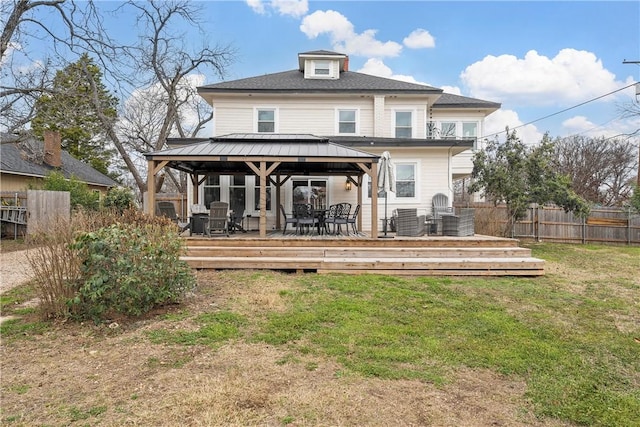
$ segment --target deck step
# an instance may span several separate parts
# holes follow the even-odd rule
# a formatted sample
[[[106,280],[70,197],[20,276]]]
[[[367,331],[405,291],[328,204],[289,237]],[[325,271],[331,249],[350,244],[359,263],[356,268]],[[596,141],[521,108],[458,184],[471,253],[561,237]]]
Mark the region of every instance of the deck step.
[[[446,247],[401,248],[397,247],[386,248],[366,247],[350,247],[346,248],[326,247],[246,247],[200,246],[188,248],[187,256],[211,257],[230,256],[259,257],[263,256],[282,257],[298,257],[355,258],[369,257],[400,258],[422,257],[437,258],[501,257],[531,257],[531,249],[516,247],[456,248]]]
[[[407,274],[424,274],[428,275],[438,271],[453,274],[452,272],[475,272],[480,275],[490,272],[519,271],[528,275],[539,275],[544,273],[544,261],[536,258],[527,257],[517,258],[421,258],[414,257],[408,258],[384,258],[380,257],[366,258],[362,257],[358,258],[297,257],[293,258],[273,257],[233,257],[229,256],[209,257],[198,257],[186,256],[181,258],[194,268],[207,269],[263,269],[286,270],[314,270],[320,272],[362,272],[383,273],[394,271],[403,271]]]

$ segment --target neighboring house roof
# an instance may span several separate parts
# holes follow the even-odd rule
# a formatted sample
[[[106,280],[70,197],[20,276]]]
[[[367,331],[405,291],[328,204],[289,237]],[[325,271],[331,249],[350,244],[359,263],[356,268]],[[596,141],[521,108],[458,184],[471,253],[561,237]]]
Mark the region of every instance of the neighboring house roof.
[[[499,103],[473,98],[457,95],[447,93],[443,93],[433,105],[433,108],[486,108],[499,109],[502,105]]]
[[[323,173],[328,174],[362,173],[357,162],[372,162],[377,163],[378,155],[333,143],[328,138],[305,134],[231,134],[212,138],[205,141],[145,154],[147,159],[160,160],[169,160],[171,167],[191,173],[198,172],[237,173],[246,172],[251,173],[251,169],[246,165],[246,161],[255,161],[282,162],[277,171],[283,174]]]
[[[365,93],[395,93],[433,95],[438,95],[442,93],[442,89],[435,88],[430,86],[412,83],[350,71],[340,72],[340,79],[305,79],[302,71],[296,69],[282,72],[224,82],[198,87],[198,93],[202,94],[219,92],[226,93],[233,92],[242,93],[246,92],[259,93],[281,93],[305,91],[307,93],[319,92]]]
[[[67,179],[73,176],[82,181],[95,186],[113,187],[118,185],[115,181],[87,164],[75,158],[65,151],[61,151],[61,160],[62,164],[60,168],[55,168],[43,162],[41,156],[44,150],[44,143],[32,137],[20,140],[15,135],[2,134],[0,148],[0,171],[4,173],[36,177],[44,177],[53,170],[59,170]]]

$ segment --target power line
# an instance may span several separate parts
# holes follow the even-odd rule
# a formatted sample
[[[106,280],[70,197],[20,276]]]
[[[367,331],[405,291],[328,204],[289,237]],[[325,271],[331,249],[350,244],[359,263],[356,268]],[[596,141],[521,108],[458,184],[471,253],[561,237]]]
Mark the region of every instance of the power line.
[[[562,110],[545,116],[526,123],[512,128],[514,130],[546,119],[563,113],[587,104],[598,100],[634,86],[637,83],[633,83],[626,86],[600,96],[591,99]],[[487,135],[483,138],[487,138],[499,135],[507,131],[501,131],[493,134]]]

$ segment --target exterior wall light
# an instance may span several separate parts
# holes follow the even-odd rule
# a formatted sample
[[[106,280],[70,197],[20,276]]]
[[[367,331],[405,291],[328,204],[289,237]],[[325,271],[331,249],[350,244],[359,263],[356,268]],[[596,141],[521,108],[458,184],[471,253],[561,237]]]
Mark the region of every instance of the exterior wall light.
[[[350,191],[351,189],[351,182],[348,178],[345,183],[345,189],[346,191]]]

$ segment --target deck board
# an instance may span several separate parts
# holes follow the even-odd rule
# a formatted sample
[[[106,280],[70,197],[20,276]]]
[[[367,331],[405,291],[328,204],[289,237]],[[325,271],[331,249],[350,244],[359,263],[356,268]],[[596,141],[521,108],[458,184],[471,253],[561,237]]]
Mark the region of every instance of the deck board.
[[[312,271],[322,274],[332,273],[355,274],[372,273],[398,275],[464,275],[513,275],[538,276],[544,274],[544,260],[533,258],[529,249],[520,247],[517,240],[484,236],[454,237],[432,236],[376,239],[363,235],[337,236],[298,236],[291,234],[271,233],[264,239],[250,233],[244,233],[230,236],[210,238],[194,237],[186,238],[187,251],[183,259],[192,267],[198,269],[258,269]]]

